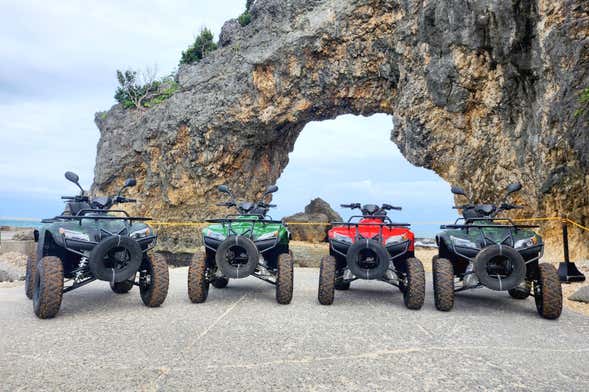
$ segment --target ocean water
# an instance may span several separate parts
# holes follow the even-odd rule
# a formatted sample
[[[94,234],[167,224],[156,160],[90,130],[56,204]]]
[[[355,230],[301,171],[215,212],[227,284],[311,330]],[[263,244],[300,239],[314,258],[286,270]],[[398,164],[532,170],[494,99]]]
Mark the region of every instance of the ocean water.
[[[0,219],[0,226],[22,227],[39,227],[41,224],[40,219],[39,221],[33,220],[29,220],[7,219]]]

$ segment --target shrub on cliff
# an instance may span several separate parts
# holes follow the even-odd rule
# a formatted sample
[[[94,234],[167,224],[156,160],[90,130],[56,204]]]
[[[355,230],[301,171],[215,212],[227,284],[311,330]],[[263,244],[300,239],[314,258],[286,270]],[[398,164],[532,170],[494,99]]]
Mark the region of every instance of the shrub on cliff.
[[[245,26],[249,24],[251,21],[251,15],[250,10],[255,0],[247,0],[246,3],[246,9],[238,18],[238,22],[239,22],[241,26]]]
[[[155,74],[155,70],[149,70],[144,72],[139,76],[137,71],[131,70],[121,71],[117,69],[117,77],[119,84],[114,97],[125,108],[148,108],[160,103],[171,96],[179,87],[172,75],[167,76],[160,79],[156,79]]]
[[[213,40],[214,37],[211,31],[207,28],[203,28],[200,33],[196,38],[194,43],[186,50],[182,52],[180,64],[188,64],[200,61],[209,53],[217,49],[217,44]]]

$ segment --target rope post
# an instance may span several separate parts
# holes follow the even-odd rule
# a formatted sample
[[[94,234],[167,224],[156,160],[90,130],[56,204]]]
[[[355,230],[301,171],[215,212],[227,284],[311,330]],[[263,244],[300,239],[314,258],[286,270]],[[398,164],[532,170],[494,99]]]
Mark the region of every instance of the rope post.
[[[574,262],[570,262],[569,254],[568,237],[568,227],[566,219],[562,219],[561,222],[562,226],[563,240],[563,246],[564,262],[559,263],[558,272],[559,277],[561,282],[569,283],[576,282],[581,282],[586,280],[585,275],[581,272],[578,269]]]

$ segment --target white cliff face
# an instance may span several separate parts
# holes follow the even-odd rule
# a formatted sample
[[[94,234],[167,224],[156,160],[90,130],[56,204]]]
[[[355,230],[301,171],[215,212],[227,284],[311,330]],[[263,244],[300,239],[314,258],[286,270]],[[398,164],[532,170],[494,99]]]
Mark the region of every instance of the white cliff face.
[[[333,118],[341,114],[392,113],[395,125],[391,138],[411,163],[433,169],[449,182],[462,186],[481,200],[495,199],[510,181],[521,181],[525,186],[519,197],[528,207],[524,215],[566,214],[572,219],[589,225],[589,113],[575,114],[581,90],[589,85],[589,4],[583,0],[490,2],[486,1],[349,0],[257,0],[252,10],[252,23],[244,28],[229,21],[223,29],[223,46],[198,64],[181,67],[178,78],[181,88],[172,98],[146,111],[124,110],[118,105],[95,119],[101,133],[95,171],[94,192],[109,192],[128,174],[138,177],[139,211],[162,219],[199,220],[217,214],[215,186],[226,182],[247,198],[279,178],[300,131],[310,121]],[[178,252],[192,250],[199,242],[194,228],[167,229],[160,243],[162,249]],[[580,231],[573,231],[573,257],[589,254],[589,236],[581,237]],[[559,237],[555,226],[544,230],[550,244]]]

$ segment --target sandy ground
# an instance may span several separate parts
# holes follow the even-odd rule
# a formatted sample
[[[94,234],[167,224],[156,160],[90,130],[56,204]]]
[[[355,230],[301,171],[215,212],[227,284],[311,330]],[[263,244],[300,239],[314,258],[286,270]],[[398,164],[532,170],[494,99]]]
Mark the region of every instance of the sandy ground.
[[[457,295],[455,308],[450,312],[437,312],[433,303],[430,273],[424,307],[419,312],[405,309],[400,291],[381,282],[355,281],[349,291],[336,292],[333,306],[320,306],[317,301],[318,269],[296,267],[294,296],[291,305],[277,305],[274,287],[253,277],[233,281],[224,289],[211,289],[206,303],[192,305],[186,293],[187,268],[170,269],[170,289],[166,301],[160,308],[146,308],[141,302],[137,288],[124,295],[114,294],[105,282],[95,282],[65,295],[57,318],[49,320],[37,320],[21,287],[0,289],[0,390],[88,390],[203,391],[252,390],[275,391],[289,390],[314,391],[413,391],[436,390],[469,391],[495,390],[510,391],[589,391],[589,365],[589,318],[566,309],[558,321],[544,320],[538,316],[532,299],[517,301],[505,294],[488,290],[475,290]]]

